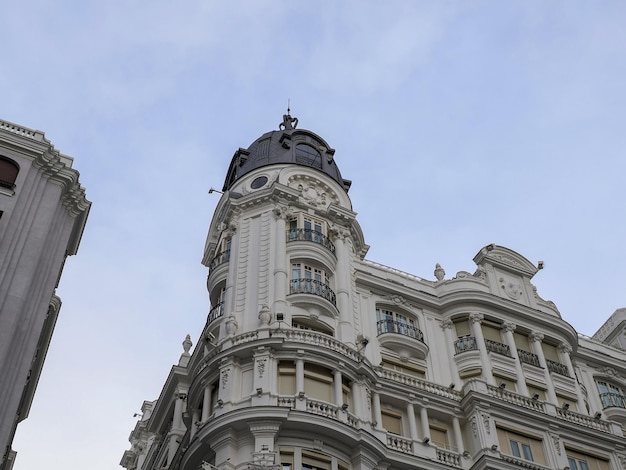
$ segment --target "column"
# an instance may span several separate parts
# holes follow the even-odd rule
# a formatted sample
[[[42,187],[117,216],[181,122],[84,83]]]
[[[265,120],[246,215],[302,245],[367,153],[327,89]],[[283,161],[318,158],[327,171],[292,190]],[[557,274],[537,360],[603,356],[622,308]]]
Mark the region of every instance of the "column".
[[[528,397],[528,392],[521,362],[519,361],[518,354],[513,333],[517,326],[511,322],[505,322],[503,325],[502,330],[504,334],[505,343],[509,346],[511,355],[515,360],[515,364],[517,379],[517,392]]]
[[[296,367],[296,375],[295,379],[296,383],[296,394],[304,393],[304,360],[301,358],[297,358],[295,363]]]
[[[353,409],[352,412],[357,416],[359,420],[362,420],[364,415],[363,408],[362,386],[363,382],[362,378],[359,378],[359,380],[352,381],[350,385]]]
[[[559,405],[553,385],[551,376],[546,364],[546,362],[541,343],[544,337],[543,333],[537,332],[531,332],[529,339],[532,350],[532,352],[538,356],[539,364],[543,368],[545,381],[547,389],[548,400],[553,404],[557,406]]]
[[[463,454],[465,450],[464,447],[461,429],[459,420],[456,416],[452,416],[452,425],[453,433],[455,441],[457,447],[457,451],[459,454]]]
[[[343,402],[342,383],[342,375],[340,369],[336,369],[333,371],[334,377],[333,385],[334,395],[334,400],[336,405],[342,406]]]
[[[453,322],[449,319],[445,319],[440,323],[440,327],[443,329],[445,337],[446,345],[449,357],[448,361],[450,369],[451,378],[452,382],[457,390],[461,388],[462,384],[454,359],[455,353],[454,346],[455,336],[452,330],[454,326]]]
[[[578,381],[576,372],[573,366],[570,355],[572,351],[572,347],[566,343],[561,343],[557,349],[559,356],[560,361],[567,366],[571,377],[575,380],[575,386],[577,398],[578,408],[579,413],[587,414],[587,409],[585,403],[583,394],[580,385]]]
[[[173,420],[171,430],[169,434],[168,453],[168,465],[170,465],[179,444],[178,439],[184,435],[185,427],[182,418],[182,414],[184,411],[184,401],[186,398],[186,394],[178,391],[175,394],[175,398]]]
[[[203,399],[202,416],[201,420],[203,423],[207,421],[210,415],[211,399],[211,384],[205,386],[203,393]]]
[[[338,229],[334,241],[337,260],[335,275],[335,290],[337,305],[339,312],[339,322],[341,330],[341,338],[345,339],[354,336],[354,332],[350,320],[350,306],[351,276],[350,271],[351,265],[349,253],[346,244],[345,239],[349,236],[349,232],[344,229]]]
[[[373,415],[374,424],[373,422],[375,428],[380,429],[382,428],[382,417],[379,392],[375,391],[372,391],[372,403],[374,417]]]
[[[413,441],[419,440],[417,429],[417,425],[415,416],[415,412],[413,403],[409,402],[407,405],[407,410],[406,410],[408,418],[409,424],[410,436]]]
[[[274,279],[274,297],[273,310],[274,314],[288,312],[286,300],[287,291],[289,283],[289,269],[286,252],[286,222],[285,218],[288,217],[287,207],[277,206],[273,212],[275,220],[275,228],[276,232],[273,250],[275,262]]]
[[[420,418],[422,429],[422,440],[424,443],[427,439],[429,442],[431,438],[428,417],[428,412],[425,404],[420,407]]]
[[[484,315],[480,313],[470,313],[469,318],[470,327],[472,334],[475,338],[480,355],[482,370],[482,374],[487,383],[495,386],[495,381],[492,374],[492,369],[488,351],[487,351],[481,326],[482,320],[484,319]]]
[[[200,418],[200,413],[198,409],[194,409],[192,415],[192,417],[190,425],[190,437],[192,440],[198,428],[196,425]]]

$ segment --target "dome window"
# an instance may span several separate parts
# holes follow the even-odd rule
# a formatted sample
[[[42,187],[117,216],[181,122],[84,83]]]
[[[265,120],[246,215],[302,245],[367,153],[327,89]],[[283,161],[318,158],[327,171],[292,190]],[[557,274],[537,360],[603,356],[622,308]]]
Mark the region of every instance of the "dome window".
[[[307,166],[319,169],[323,168],[322,167],[322,162],[321,155],[315,148],[310,145],[306,144],[298,144],[295,149],[296,163]]]

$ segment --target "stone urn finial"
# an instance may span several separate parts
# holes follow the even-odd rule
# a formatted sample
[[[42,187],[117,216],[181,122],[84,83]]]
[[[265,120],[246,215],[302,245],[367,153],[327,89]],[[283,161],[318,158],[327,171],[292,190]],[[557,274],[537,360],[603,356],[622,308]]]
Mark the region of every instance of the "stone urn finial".
[[[439,282],[443,280],[445,275],[445,271],[438,262],[436,264],[434,272],[434,275],[437,280],[437,282]]]
[[[230,336],[234,335],[237,330],[238,326],[238,323],[234,315],[230,314],[226,320],[226,331],[229,336]]]
[[[184,351],[183,355],[189,355],[189,351],[193,344],[192,342],[189,334],[187,334],[182,344]]]
[[[261,325],[267,325],[270,323],[272,316],[271,312],[268,306],[264,304],[261,308],[258,315]]]

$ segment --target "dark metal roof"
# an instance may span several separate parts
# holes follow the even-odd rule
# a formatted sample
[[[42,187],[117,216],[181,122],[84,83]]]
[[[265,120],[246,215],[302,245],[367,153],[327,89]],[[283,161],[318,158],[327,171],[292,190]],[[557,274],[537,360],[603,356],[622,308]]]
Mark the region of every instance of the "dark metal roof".
[[[338,182],[347,193],[352,182],[342,178],[334,159],[335,150],[330,148],[324,140],[316,134],[310,131],[302,129],[296,129],[297,119],[288,114],[283,116],[283,121],[280,125],[280,130],[268,132],[256,140],[246,149],[240,148],[233,156],[225,181],[223,191],[229,190],[238,179],[255,169],[270,165],[290,163],[315,169],[326,174]]]

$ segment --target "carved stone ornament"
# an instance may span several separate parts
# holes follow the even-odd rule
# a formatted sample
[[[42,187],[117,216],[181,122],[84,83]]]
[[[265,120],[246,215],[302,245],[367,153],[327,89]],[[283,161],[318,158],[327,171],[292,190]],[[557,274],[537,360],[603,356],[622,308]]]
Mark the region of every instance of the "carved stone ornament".
[[[230,371],[230,367],[226,368],[225,368],[221,371],[222,379],[222,387],[224,390],[227,386],[229,378]]]
[[[490,415],[486,413],[481,413],[481,417],[483,421],[484,426],[487,433],[488,434],[490,434]]]
[[[486,271],[484,267],[482,266],[478,266],[473,276],[478,278],[482,280],[486,280]]]
[[[182,354],[189,355],[189,351],[191,347],[193,344],[190,338],[190,336],[191,335],[187,334],[182,344],[184,351],[184,353]]]
[[[532,342],[542,342],[544,338],[544,334],[540,332],[531,332],[528,336],[529,340]]]
[[[267,360],[267,358],[259,358],[257,361],[257,369],[259,374],[259,378],[262,378],[264,374],[266,366]]]
[[[558,434],[552,433],[551,432],[550,436],[552,439],[554,446],[557,451],[558,455],[561,455],[560,437]]]
[[[403,296],[399,295],[388,295],[390,296],[385,296],[384,299],[396,305],[398,305],[411,306],[408,302]]]
[[[502,330],[509,332],[514,332],[516,328],[516,326],[514,323],[510,322],[504,322],[502,326]]]
[[[515,300],[519,300],[522,295],[522,288],[521,284],[506,280],[502,277],[500,277],[499,282],[500,280],[501,286],[504,291],[511,299]]]
[[[478,436],[478,429],[477,420],[476,416],[472,416],[469,421],[472,431],[474,438],[477,438]]]
[[[440,327],[444,330],[448,329],[452,329],[454,323],[448,318],[443,320],[440,323]]]
[[[559,351],[566,354],[571,354],[573,349],[572,349],[571,345],[570,345],[566,343],[560,343],[558,347],[558,351]]]
[[[469,314],[469,320],[474,323],[480,323],[484,320],[484,316],[482,313],[478,313],[474,312]]]
[[[238,323],[234,315],[230,314],[226,321],[226,331],[229,336],[233,336],[237,330],[238,326]]]
[[[259,312],[258,317],[260,321],[261,325],[267,325],[270,323],[272,316],[271,312],[268,306],[266,305],[262,305],[261,309]]]
[[[601,371],[602,373],[608,376],[614,376],[612,377],[618,376],[617,370],[611,367],[605,367],[601,369]]]

